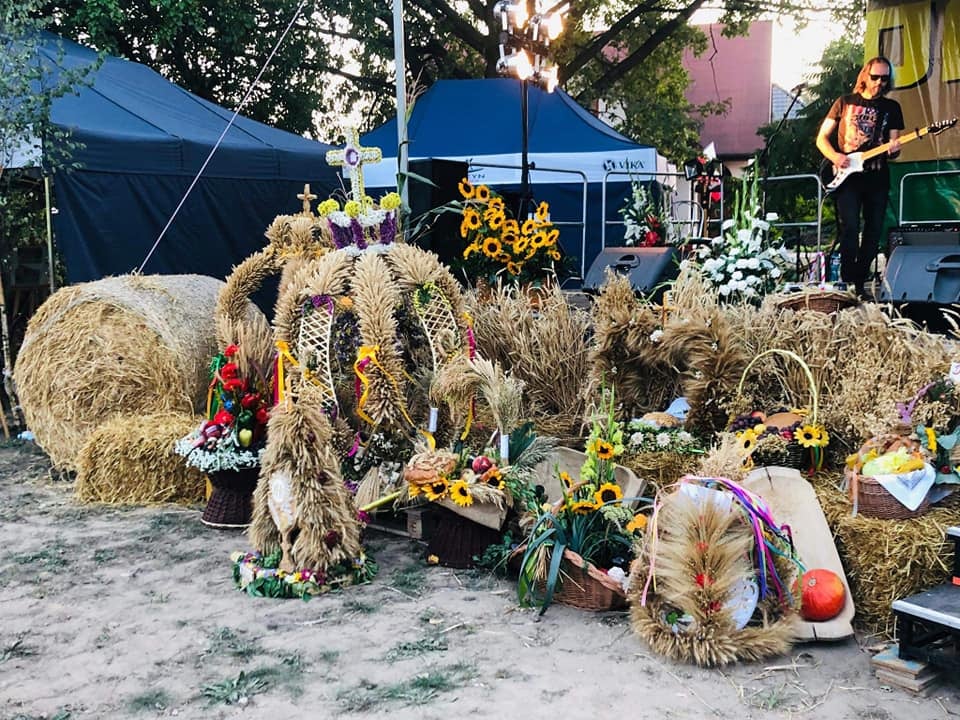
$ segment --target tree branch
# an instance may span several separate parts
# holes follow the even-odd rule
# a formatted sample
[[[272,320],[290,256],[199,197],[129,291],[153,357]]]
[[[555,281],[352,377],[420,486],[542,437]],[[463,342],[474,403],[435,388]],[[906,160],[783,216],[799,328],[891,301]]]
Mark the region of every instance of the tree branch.
[[[636,50],[623,60],[616,64],[575,97],[577,101],[582,103],[586,101],[588,93],[593,96],[601,96],[629,72],[645,60],[665,41],[683,25],[687,22],[692,14],[704,4],[705,0],[695,0],[678,13],[675,17],[664,23]]]
[[[604,32],[596,36],[568,63],[561,70],[561,82],[574,75],[593,57],[599,53],[625,29],[627,25],[642,14],[654,8],[659,4],[659,0],[647,0],[636,6]]]

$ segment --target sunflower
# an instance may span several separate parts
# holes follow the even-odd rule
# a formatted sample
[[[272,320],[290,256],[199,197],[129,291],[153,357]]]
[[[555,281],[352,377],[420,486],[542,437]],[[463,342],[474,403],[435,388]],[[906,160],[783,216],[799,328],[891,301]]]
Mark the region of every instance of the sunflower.
[[[520,234],[520,228],[519,224],[516,220],[511,218],[506,220],[504,224],[503,231],[505,233],[511,233],[516,236]]]
[[[505,212],[505,206],[503,198],[496,196],[490,198],[488,205],[489,208],[498,210],[501,212]]]
[[[589,445],[588,452],[594,453],[600,460],[608,460],[614,457],[615,449],[612,444],[599,438]]]
[[[464,249],[463,254],[463,259],[468,259],[470,255],[481,250],[480,245],[475,241]]]
[[[475,196],[477,200],[481,202],[486,203],[490,200],[491,194],[490,189],[485,185],[477,185],[475,192]]]
[[[821,445],[822,433],[817,427],[810,425],[799,428],[795,434],[795,438],[800,445],[805,448],[818,447]]]
[[[522,269],[522,264],[511,261],[506,262],[506,268],[509,274],[514,276],[519,275]]]
[[[560,233],[558,229],[554,228],[546,231],[546,245],[551,247],[557,244]]]
[[[502,471],[498,468],[494,466],[485,471],[480,477],[480,482],[493,486],[499,486],[502,479]]]
[[[518,241],[518,235],[514,232],[508,230],[504,230],[501,235],[501,241],[503,245],[512,245],[514,248],[514,252],[516,252],[516,244]]]
[[[467,178],[463,178],[458,185],[458,189],[464,199],[472,199],[476,193],[474,186],[469,182]]]
[[[756,444],[757,438],[756,434],[752,429],[748,429],[736,434],[736,436],[739,442],[740,449],[743,453],[748,454],[752,452]]]
[[[539,248],[545,246],[547,243],[547,233],[543,230],[539,230],[533,234],[531,238],[531,244],[533,248]]]
[[[467,483],[463,480],[459,480],[451,486],[449,491],[452,499],[458,506],[465,507],[473,504],[474,500]]]
[[[570,509],[573,513],[580,514],[587,514],[597,509],[597,507],[594,502],[586,500],[580,500],[582,501],[577,501],[571,504]]]
[[[478,229],[482,223],[482,219],[479,212],[472,208],[465,208],[463,211],[463,220],[467,225],[469,229],[474,230]]]
[[[641,513],[637,513],[625,526],[625,530],[629,533],[639,531],[643,531],[646,527],[648,521],[647,516]]]
[[[561,258],[561,254],[556,248],[552,248],[546,252],[549,258],[555,261],[559,261]]]
[[[484,239],[482,248],[483,252],[487,257],[494,258],[501,252],[502,248],[500,241],[497,238],[489,237]]]
[[[599,487],[594,496],[596,506],[601,506],[610,502],[619,502],[623,496],[622,490],[615,483],[605,483]]]
[[[446,495],[449,490],[449,481],[445,478],[441,477],[423,488],[428,500],[433,501],[439,500],[446,496]]]
[[[418,485],[410,483],[412,484],[408,484],[408,494],[409,498],[414,498],[419,496],[423,492],[422,488]]]
[[[509,253],[502,250],[496,254],[495,259],[500,262],[505,264],[513,260],[513,256]]]
[[[526,235],[531,235],[536,229],[536,222],[531,218],[526,219],[520,228],[521,234]]]
[[[558,476],[565,488],[569,489],[573,484],[573,480],[568,472],[562,471]]]
[[[467,238],[471,230],[471,229],[465,217],[461,222],[460,231],[461,238]]]
[[[513,245],[514,254],[515,253],[519,255],[524,253],[527,249],[530,242],[529,238],[525,236],[517,237]]]
[[[541,201],[539,204],[535,213],[536,220],[543,222],[547,220],[549,215],[549,204],[545,201]]]
[[[505,216],[502,211],[491,213],[489,210],[483,214],[490,228],[494,230],[499,230],[505,222]]]

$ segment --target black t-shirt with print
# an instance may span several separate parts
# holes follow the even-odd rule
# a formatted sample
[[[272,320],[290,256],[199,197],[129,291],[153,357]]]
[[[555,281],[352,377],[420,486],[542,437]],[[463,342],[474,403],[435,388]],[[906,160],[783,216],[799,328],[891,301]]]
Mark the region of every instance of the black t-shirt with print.
[[[897,102],[885,97],[865,98],[858,94],[841,96],[835,101],[827,115],[828,118],[837,121],[836,147],[841,153],[848,154],[869,149],[889,141],[890,131],[904,129],[904,123],[901,107]],[[875,170],[885,168],[888,155],[884,153],[866,163],[865,170]]]

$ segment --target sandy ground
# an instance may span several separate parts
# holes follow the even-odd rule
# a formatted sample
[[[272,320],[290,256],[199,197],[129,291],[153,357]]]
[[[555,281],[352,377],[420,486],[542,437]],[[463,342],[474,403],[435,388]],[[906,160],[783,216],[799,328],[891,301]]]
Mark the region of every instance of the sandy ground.
[[[200,508],[160,507],[124,509],[76,504],[68,482],[51,478],[45,456],[29,444],[0,446],[0,718],[388,718],[512,717],[537,718],[815,718],[874,720],[945,718],[960,715],[960,687],[954,682],[921,699],[883,686],[873,676],[863,641],[797,646],[790,655],[764,663],[707,671],[657,658],[631,632],[625,614],[590,614],[554,605],[542,619],[516,605],[513,585],[484,571],[455,571],[423,565],[421,546],[406,539],[371,532],[367,542],[382,568],[375,583],[306,601],[254,599],[233,588],[228,553],[247,547],[242,533],[210,530],[199,522]]]

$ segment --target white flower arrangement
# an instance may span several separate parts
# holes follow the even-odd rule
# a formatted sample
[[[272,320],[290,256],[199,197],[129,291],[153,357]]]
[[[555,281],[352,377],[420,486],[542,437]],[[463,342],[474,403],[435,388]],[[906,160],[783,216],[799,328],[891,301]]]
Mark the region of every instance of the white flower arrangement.
[[[788,251],[771,230],[771,223],[778,219],[776,213],[770,213],[761,219],[762,210],[759,198],[759,179],[756,169],[744,176],[742,189],[736,193],[732,217],[724,221],[721,227],[722,235],[712,239],[710,243],[699,248],[696,255],[703,278],[714,287],[723,300],[738,300],[755,301],[773,290],[781,279],[790,259]]]
[[[661,204],[655,203],[651,197],[646,185],[634,179],[631,183],[631,193],[620,212],[625,224],[624,244],[628,246],[636,246],[646,247],[664,245],[668,241],[669,221],[664,219],[664,210]]]
[[[635,453],[652,452],[703,453],[703,447],[700,441],[692,434],[684,430],[676,428],[662,428],[650,422],[640,419],[635,419],[628,422],[628,441],[626,447],[627,451]]]

